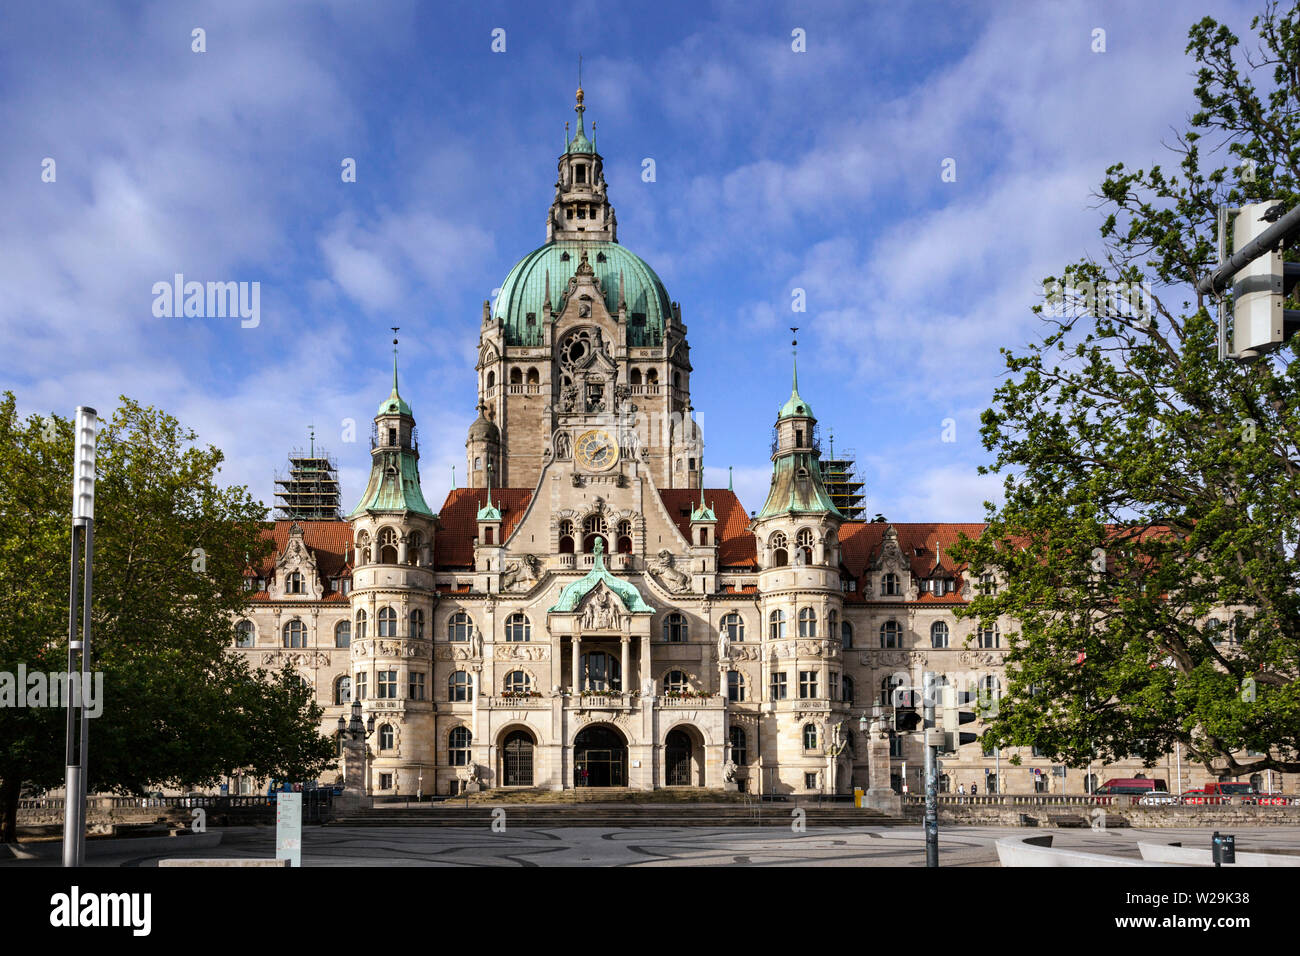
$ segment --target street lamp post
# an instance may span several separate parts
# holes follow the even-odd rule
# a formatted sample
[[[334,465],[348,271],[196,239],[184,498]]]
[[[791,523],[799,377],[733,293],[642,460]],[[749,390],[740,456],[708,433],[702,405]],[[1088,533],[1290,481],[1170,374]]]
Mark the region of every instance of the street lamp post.
[[[65,780],[65,805],[63,864],[69,867],[82,866],[85,856],[86,777],[88,725],[84,706],[86,685],[90,678],[89,667],[91,648],[91,614],[93,583],[93,529],[97,414],[93,408],[81,406],[76,409],[74,428],[74,470],[67,669]],[[78,592],[78,538],[83,549],[84,582],[80,596]],[[78,611],[81,615],[81,637],[78,641]]]

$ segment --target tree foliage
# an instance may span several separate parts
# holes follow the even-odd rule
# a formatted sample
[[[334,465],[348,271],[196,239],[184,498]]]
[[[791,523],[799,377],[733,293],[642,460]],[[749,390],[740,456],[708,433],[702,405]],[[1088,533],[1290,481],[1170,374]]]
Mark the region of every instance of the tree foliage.
[[[1249,53],[1228,28],[1208,17],[1191,27],[1187,51],[1196,61],[1197,110],[1171,146],[1177,168],[1111,166],[1100,189],[1104,256],[1072,263],[1044,289],[1086,289],[1088,283],[1149,283],[1150,312],[1091,306],[1066,292],[1037,307],[1045,326],[1042,338],[1020,350],[1004,349],[1008,374],[982,419],[982,439],[995,458],[988,470],[1004,474],[1005,505],[990,509],[989,527],[979,539],[962,543],[958,557],[999,578],[997,593],[977,596],[965,612],[986,620],[1005,614],[1017,621],[1007,656],[1008,687],[984,743],[1033,746],[1074,766],[1137,755],[1153,760],[1179,743],[1189,758],[1224,776],[1265,769],[1300,772],[1300,400],[1296,378],[1300,348],[1295,340],[1266,359],[1247,363],[1217,360],[1214,301],[1195,292],[1195,283],[1216,266],[1217,207],[1276,199],[1292,208],[1300,198],[1300,30],[1296,12],[1271,5],[1251,23],[1257,39]],[[1268,754],[1263,760],[1244,760],[1247,750]]]
[[[234,621],[247,609],[243,567],[268,553],[270,542],[262,533],[267,512],[242,486],[224,487],[217,481],[223,456],[219,449],[194,445],[196,436],[169,415],[126,399],[99,432],[95,510],[92,670],[103,672],[103,715],[89,721],[88,788],[140,792],[148,785],[209,786],[237,770],[289,779],[313,778],[332,760],[333,746],[319,732],[320,709],[295,672],[251,670],[242,655],[231,654]],[[57,416],[18,418],[14,394],[6,392],[0,404],[0,672],[66,670],[71,510],[72,422]],[[0,839],[12,839],[16,802],[21,785],[58,786],[63,780],[65,719],[61,709],[0,707]]]

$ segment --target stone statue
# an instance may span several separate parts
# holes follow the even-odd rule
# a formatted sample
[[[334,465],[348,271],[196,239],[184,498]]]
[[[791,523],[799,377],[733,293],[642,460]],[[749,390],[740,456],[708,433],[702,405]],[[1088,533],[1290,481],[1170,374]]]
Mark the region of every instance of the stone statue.
[[[724,661],[729,657],[730,643],[728,630],[726,626],[722,626],[719,631],[718,636],[718,657],[719,661]]]
[[[682,593],[690,590],[690,577],[675,567],[675,559],[671,551],[665,548],[658,551],[657,560],[649,566],[649,571],[653,573],[664,587],[672,593]]]
[[[481,782],[477,770],[477,765],[472,761],[459,769],[458,776],[467,790],[471,785],[475,787]]]
[[[737,770],[737,764],[728,756],[722,770],[724,782],[731,783],[736,780]]]
[[[578,388],[574,385],[570,384],[563,387],[560,398],[560,404],[562,412],[572,412],[578,404]]]
[[[554,438],[555,457],[561,460],[565,460],[571,457],[571,450],[570,437],[568,433],[564,431],[557,431]]]
[[[536,581],[540,567],[540,560],[534,554],[524,554],[519,561],[509,562],[508,566],[501,579],[501,589],[505,591],[518,587],[522,589],[527,587]]]
[[[481,631],[475,626],[472,631],[471,638],[471,652],[473,657],[477,658],[481,658],[483,653],[483,643]]]

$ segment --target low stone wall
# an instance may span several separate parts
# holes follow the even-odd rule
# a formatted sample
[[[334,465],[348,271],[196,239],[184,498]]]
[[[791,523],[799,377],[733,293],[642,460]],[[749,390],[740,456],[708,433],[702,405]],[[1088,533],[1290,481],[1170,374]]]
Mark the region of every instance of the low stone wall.
[[[1285,826],[1300,826],[1300,807],[1238,806],[1091,807],[1074,805],[975,805],[971,806],[944,804],[939,807],[938,817],[941,826],[1038,827],[1089,827],[1095,823],[1107,827],[1167,828],[1215,828]],[[923,819],[924,809],[919,803],[905,806],[906,817],[919,823]]]
[[[188,827],[194,819],[191,807],[122,807],[108,808],[91,806],[87,810],[87,828],[89,833],[109,833],[115,825],[159,823],[175,827]],[[275,807],[256,807],[206,808],[206,826],[237,826],[275,823]],[[64,812],[62,808],[42,809],[19,809],[17,824],[20,829],[44,826],[63,826]]]

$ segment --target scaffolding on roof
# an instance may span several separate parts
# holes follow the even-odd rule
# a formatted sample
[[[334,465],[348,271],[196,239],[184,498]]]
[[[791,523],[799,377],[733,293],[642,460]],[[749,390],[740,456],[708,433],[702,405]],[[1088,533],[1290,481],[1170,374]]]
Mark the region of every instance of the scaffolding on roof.
[[[293,449],[289,456],[289,469],[287,478],[277,471],[275,479],[277,506],[274,516],[277,520],[318,521],[341,520],[341,496],[336,459],[322,451],[315,450],[313,432],[310,450],[305,452],[300,448]]]
[[[849,520],[863,520],[865,496],[862,492],[865,483],[857,469],[855,450],[844,449],[836,456],[833,431],[830,438],[829,456],[820,460],[825,487],[837,509]]]

